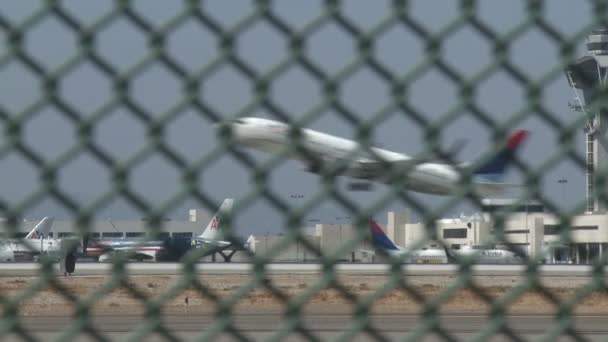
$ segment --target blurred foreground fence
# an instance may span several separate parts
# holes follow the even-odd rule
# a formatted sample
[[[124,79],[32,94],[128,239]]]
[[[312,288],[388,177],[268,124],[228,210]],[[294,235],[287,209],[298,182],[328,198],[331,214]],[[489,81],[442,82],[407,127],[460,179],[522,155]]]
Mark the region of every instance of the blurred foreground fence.
[[[408,169],[394,169],[386,163],[387,176],[398,180],[370,205],[363,208],[335,183],[340,164],[321,172],[319,189],[296,206],[288,204],[270,187],[272,172],[289,152],[302,152],[300,129],[328,113],[353,126],[364,149],[369,148],[376,126],[397,115],[415,123],[426,139],[423,153],[442,159],[446,163],[456,162],[441,146],[444,128],[466,115],[485,128],[498,151],[509,132],[532,116],[551,129],[561,143],[547,148],[543,161],[533,168],[516,157],[515,166],[524,175],[520,201],[537,200],[560,220],[557,237],[565,244],[572,242],[569,227],[573,215],[587,208],[585,203],[566,211],[542,191],[543,176],[565,159],[587,173],[588,163],[574,148],[576,134],[589,122],[588,114],[566,124],[542,101],[547,86],[564,75],[563,70],[575,60],[578,46],[592,30],[606,24],[606,1],[590,2],[593,12],[586,27],[576,34],[566,35],[544,18],[545,1],[530,1],[517,26],[499,34],[478,12],[477,1],[459,1],[459,9],[451,20],[436,30],[430,30],[410,12],[410,1],[392,1],[387,16],[364,29],[344,11],[349,1],[324,1],[319,14],[295,25],[277,11],[275,1],[255,1],[249,12],[230,23],[219,21],[206,8],[206,1],[182,1],[169,19],[159,23],[140,11],[144,7],[154,12],[154,2],[113,1],[110,9],[81,18],[75,8],[82,9],[73,1],[45,1],[17,19],[15,10],[20,4],[3,5],[14,9],[0,12],[1,37],[0,70],[17,66],[30,82],[26,87],[0,78],[1,89],[19,87],[20,105],[0,103],[0,121],[5,131],[0,147],[0,159],[17,155],[37,169],[40,182],[34,191],[17,201],[1,191],[0,206],[6,232],[16,234],[20,217],[40,204],[42,198],[51,198],[71,213],[82,236],[87,233],[96,213],[120,198],[148,218],[149,233],[163,232],[163,216],[187,199],[194,198],[198,204],[214,211],[218,204],[200,184],[208,167],[228,153],[247,169],[255,186],[236,201],[232,217],[262,197],[284,215],[286,225],[284,242],[265,257],[248,254],[256,274],[229,298],[222,298],[197,277],[194,266],[204,251],[194,250],[184,257],[181,280],[159,298],[150,298],[135,289],[128,290],[145,304],[145,323],[130,336],[136,341],[154,332],[175,340],[176,333],[162,323],[163,304],[185,289],[193,289],[216,303],[217,321],[199,336],[209,340],[226,331],[236,339],[250,338],[230,321],[234,306],[256,288],[265,288],[284,304],[286,314],[274,337],[279,340],[295,332],[305,339],[319,339],[300,319],[303,305],[322,288],[334,288],[353,304],[353,322],[339,335],[344,340],[362,331],[381,341],[387,337],[368,319],[372,304],[386,292],[397,289],[420,299],[423,306],[420,324],[410,336],[411,340],[432,332],[448,340],[454,338],[438,319],[438,312],[453,293],[467,287],[491,306],[487,326],[475,336],[481,340],[499,333],[515,340],[521,339],[504,318],[509,306],[525,291],[536,290],[559,308],[554,326],[547,329],[547,337],[565,333],[578,340],[571,316],[577,302],[593,291],[605,290],[603,258],[597,260],[592,281],[568,301],[561,301],[542,286],[538,276],[538,259],[528,258],[524,282],[496,301],[474,282],[470,266],[475,260],[461,259],[461,270],[449,288],[430,300],[424,300],[409,283],[395,259],[387,283],[371,295],[361,296],[339,282],[333,267],[343,254],[368,239],[367,219],[382,210],[390,202],[398,200],[419,214],[427,228],[425,239],[412,248],[420,247],[432,240],[440,240],[434,223],[464,200],[480,208],[482,198],[474,191],[471,174],[463,175],[462,189],[432,208],[403,188]],[[283,155],[261,164],[235,148],[228,126],[218,128],[218,144],[192,161],[174,150],[167,140],[166,126],[189,109],[207,126],[262,111],[275,119],[291,123],[292,144],[286,147]],[[94,293],[80,298],[56,279],[51,259],[41,258],[44,268],[35,284],[14,297],[0,293],[3,312],[0,336],[14,333],[32,341],[36,338],[21,325],[19,304],[41,289],[52,287],[73,304],[74,322],[62,335],[65,340],[84,332],[94,339],[108,339],[89,322],[90,309],[98,299],[129,283],[124,259],[116,258],[111,278]],[[295,242],[319,256],[324,267],[316,285],[293,297],[265,277],[265,265],[274,255]],[[300,231],[305,216],[325,199],[331,199],[350,212],[359,234],[332,253],[323,254]],[[95,137],[97,126],[119,107],[146,128],[146,145],[128,158],[119,160],[98,145]],[[180,189],[161,205],[154,205],[131,188],[135,169],[153,155],[160,156],[180,172]],[[25,141],[28,122],[51,108],[72,124],[76,144],[51,158]],[[107,169],[112,184],[86,205],[63,189],[62,167],[85,154]],[[431,118],[413,104],[408,90],[429,72],[439,73],[444,81],[456,89],[459,101],[445,112]],[[465,74],[451,64],[443,52],[444,44],[454,33],[466,28],[489,46],[491,61],[474,72]],[[540,34],[542,40],[555,46],[559,61],[538,77],[532,77],[511,60],[514,41],[532,30]],[[499,119],[476,102],[483,82],[499,72],[524,93],[525,105]],[[423,58],[412,69],[397,73],[383,63],[377,42],[389,31],[398,28],[423,45]],[[218,109],[206,95],[209,80],[226,65],[236,71],[251,88],[251,99],[230,112]],[[362,114],[344,101],[342,84],[364,69],[388,89],[387,99],[377,111]],[[276,100],[277,80],[296,67],[321,89],[320,100],[297,113],[285,108]],[[66,79],[84,64],[109,82],[108,96],[85,110],[64,97]],[[329,24],[352,42],[355,53],[347,63],[331,71],[316,61],[309,40]],[[179,100],[160,111],[133,95],[134,84],[153,68],[160,68],[180,89]],[[201,66],[184,65],[184,56],[170,52],[172,37],[186,25],[193,25],[216,43],[216,53]],[[240,39],[260,23],[284,44],[283,56],[264,69],[239,52]],[[110,56],[121,52],[104,49],[98,35],[115,25],[127,26],[148,44],[142,56],[125,55],[133,63],[118,65]],[[53,38],[33,41],[31,35],[49,22],[58,23],[77,46],[75,52],[57,63]],[[495,243],[507,242],[503,227],[510,211],[492,212]],[[594,177],[597,198],[605,202],[605,174],[599,170]],[[604,105],[601,95],[586,104],[593,111],[601,111]],[[185,40],[194,47],[202,37],[194,30]],[[87,81],[85,76],[77,86],[87,100]],[[596,90],[600,95],[606,91],[600,82]],[[478,164],[492,157],[492,152],[479,159]],[[49,130],[48,140],[55,134]]]

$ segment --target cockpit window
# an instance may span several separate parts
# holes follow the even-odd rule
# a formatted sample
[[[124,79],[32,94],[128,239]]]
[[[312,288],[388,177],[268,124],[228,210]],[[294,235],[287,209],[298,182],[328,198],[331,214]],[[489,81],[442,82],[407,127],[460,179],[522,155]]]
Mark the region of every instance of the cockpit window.
[[[245,124],[246,122],[242,119],[237,119],[233,121],[236,123],[239,124]]]

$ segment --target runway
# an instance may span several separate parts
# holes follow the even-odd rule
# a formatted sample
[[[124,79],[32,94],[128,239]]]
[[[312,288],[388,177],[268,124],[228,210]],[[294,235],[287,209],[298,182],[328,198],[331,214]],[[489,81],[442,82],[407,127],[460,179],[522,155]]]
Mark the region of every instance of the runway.
[[[182,273],[183,267],[180,263],[131,263],[126,265],[127,273],[134,275],[174,275]],[[244,263],[201,263],[196,265],[196,273],[201,274],[250,274],[254,268],[254,264]],[[588,276],[592,275],[592,267],[588,265],[539,265],[537,273],[541,276],[563,277]],[[264,265],[264,269],[267,274],[317,274],[323,271],[323,265],[319,264],[285,263],[272,263]],[[444,264],[440,265],[415,264],[401,266],[403,273],[410,275],[441,275],[452,276],[461,272],[459,265]],[[514,276],[523,274],[528,270],[526,265],[475,265],[470,268],[474,275],[485,276]],[[344,264],[336,264],[334,268],[340,274],[382,275],[390,273],[391,266],[386,264]],[[0,276],[34,276],[39,274],[39,264],[33,263],[1,263],[0,268]],[[74,276],[99,275],[111,274],[113,264],[97,263],[78,263]],[[608,274],[608,266],[604,269],[604,274]]]
[[[232,318],[232,326],[246,337],[254,340],[273,336],[289,326],[290,322],[283,313],[261,313],[251,314],[235,314]],[[371,317],[371,327],[381,336],[391,339],[421,333],[430,341],[439,336],[424,334],[422,317],[412,314],[376,314]],[[440,316],[438,327],[452,337],[469,339],[488,331],[494,337],[494,331],[487,316],[463,313],[453,313]],[[342,335],[351,328],[362,327],[352,315],[344,314],[309,314],[303,316],[302,327],[311,331],[313,335],[322,338],[334,338]],[[220,323],[213,314],[184,315],[163,316],[163,326],[176,336],[182,338],[193,338],[209,332]],[[549,315],[512,315],[507,317],[506,324],[514,334],[522,338],[540,337],[550,333],[555,333],[559,336],[563,335],[557,326],[555,318]],[[145,321],[140,317],[128,315],[113,315],[111,316],[93,316],[92,321],[93,327],[104,335],[114,337],[126,337],[145,326]],[[50,337],[59,334],[63,329],[73,323],[73,318],[69,317],[25,317],[21,319],[24,329],[36,336]],[[605,316],[597,315],[575,316],[572,323],[574,330],[593,340],[600,340],[608,334],[608,327]],[[366,340],[371,337],[363,332],[356,335],[352,340]],[[219,336],[232,341],[231,335],[222,332]],[[298,337],[297,333],[293,333],[293,337]]]

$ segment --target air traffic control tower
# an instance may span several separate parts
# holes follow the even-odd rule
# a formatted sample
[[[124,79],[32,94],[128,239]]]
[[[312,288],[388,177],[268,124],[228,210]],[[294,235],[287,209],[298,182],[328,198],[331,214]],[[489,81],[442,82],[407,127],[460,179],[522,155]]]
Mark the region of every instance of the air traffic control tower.
[[[608,105],[598,101],[602,88],[606,89],[608,85],[608,28],[593,30],[587,37],[586,47],[588,54],[578,59],[566,68],[565,72],[570,86],[574,91],[574,103],[569,103],[570,108],[586,116],[587,122],[584,129],[586,137],[586,212],[605,212],[607,208],[606,203],[598,201],[595,177],[595,173],[601,166],[603,170],[608,163]],[[602,191],[608,189],[598,189]]]

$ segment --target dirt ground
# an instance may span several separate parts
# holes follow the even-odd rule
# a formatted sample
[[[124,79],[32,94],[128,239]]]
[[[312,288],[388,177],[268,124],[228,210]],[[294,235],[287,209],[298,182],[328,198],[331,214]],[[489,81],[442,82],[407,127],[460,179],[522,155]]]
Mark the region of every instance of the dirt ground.
[[[94,302],[93,312],[101,314],[124,313],[143,314],[146,306],[142,302],[162,303],[162,310],[167,313],[196,312],[215,312],[218,308],[218,302],[233,303],[239,312],[256,312],[261,310],[281,312],[287,309],[283,301],[304,302],[304,310],[314,312],[351,313],[356,309],[351,299],[361,304],[369,303],[372,312],[383,313],[421,312],[426,304],[435,303],[441,312],[485,313],[489,311],[493,302],[502,303],[508,313],[554,313],[558,307],[557,303],[573,303],[572,307],[577,313],[608,314],[608,292],[605,286],[603,290],[585,291],[589,278],[567,278],[543,279],[546,290],[524,288],[522,279],[510,277],[487,277],[474,279],[475,291],[465,286],[455,286],[456,280],[452,277],[420,276],[400,279],[405,288],[389,284],[387,277],[354,275],[340,276],[337,282],[347,295],[327,284],[317,275],[273,275],[263,281],[275,290],[276,294],[254,282],[254,277],[242,275],[202,275],[195,279],[198,285],[179,285],[184,279],[180,276],[130,276],[125,282],[112,284],[112,278],[107,276],[57,277],[54,281],[61,291],[41,283],[37,277],[0,277],[0,296],[11,301],[19,301],[19,313],[25,315],[65,315],[75,312],[73,302]],[[188,307],[183,303],[188,296]]]

